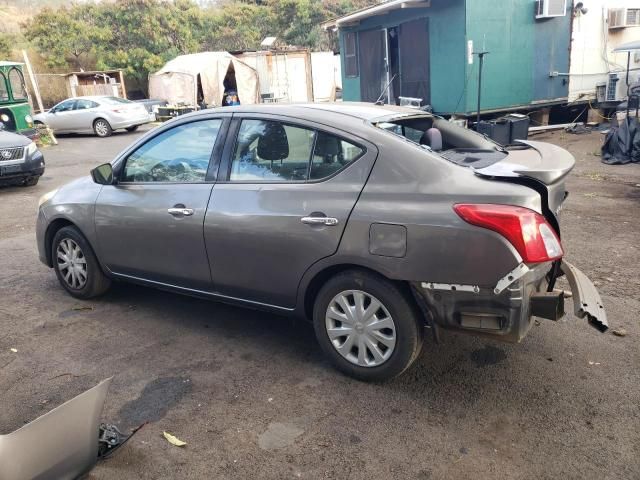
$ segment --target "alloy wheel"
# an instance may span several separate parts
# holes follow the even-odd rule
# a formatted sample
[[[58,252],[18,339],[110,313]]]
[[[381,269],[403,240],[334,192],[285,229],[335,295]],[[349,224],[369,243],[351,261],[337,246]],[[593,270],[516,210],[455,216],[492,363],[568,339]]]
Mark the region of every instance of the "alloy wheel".
[[[327,334],[333,346],[340,355],[353,364],[365,367],[373,367],[381,365],[389,359],[395,349],[396,341],[396,328],[392,317],[386,307],[375,297],[363,291],[357,290],[348,290],[339,293],[330,301],[326,311],[325,324]]]
[[[99,136],[106,136],[109,132],[109,126],[106,122],[102,120],[98,120],[95,124],[95,128],[96,132]]]
[[[78,244],[73,240],[69,238],[65,238],[60,241],[56,250],[57,264],[58,269],[62,277],[68,286],[77,290],[81,289],[86,285],[87,279],[87,263],[84,254]]]

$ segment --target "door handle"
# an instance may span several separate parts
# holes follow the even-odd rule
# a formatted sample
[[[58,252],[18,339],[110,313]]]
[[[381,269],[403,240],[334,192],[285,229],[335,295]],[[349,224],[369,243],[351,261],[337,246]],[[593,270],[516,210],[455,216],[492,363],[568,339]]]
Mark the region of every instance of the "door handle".
[[[314,216],[309,216],[301,218],[301,222],[305,224],[312,225],[317,225],[334,226],[338,224],[339,222],[337,218],[328,217]]]
[[[181,207],[174,207],[167,210],[170,215],[175,216],[191,216],[194,214],[194,210],[189,208]]]

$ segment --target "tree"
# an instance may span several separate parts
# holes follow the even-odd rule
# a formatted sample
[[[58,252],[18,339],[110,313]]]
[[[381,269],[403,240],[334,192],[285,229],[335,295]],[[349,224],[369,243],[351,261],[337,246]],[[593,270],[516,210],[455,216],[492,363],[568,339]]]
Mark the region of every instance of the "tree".
[[[180,54],[192,53],[199,50],[198,38],[201,27],[201,10],[191,0],[178,0],[174,2],[154,0],[119,0],[113,3],[103,3],[100,7],[101,11],[98,21],[103,25],[110,25],[112,38],[108,46],[102,49],[98,64],[99,68],[122,68],[130,78],[134,80],[139,88],[146,93],[147,79],[149,73],[158,69],[168,60]]]
[[[49,8],[43,9],[29,22],[25,26],[25,36],[33,42],[49,67],[60,67],[80,69],[92,67],[93,59],[98,53],[99,46],[109,41],[111,37],[109,29],[99,25],[94,20],[97,6],[88,4],[53,10]]]
[[[12,52],[12,50],[9,36],[6,34],[0,33],[0,59],[8,59]]]

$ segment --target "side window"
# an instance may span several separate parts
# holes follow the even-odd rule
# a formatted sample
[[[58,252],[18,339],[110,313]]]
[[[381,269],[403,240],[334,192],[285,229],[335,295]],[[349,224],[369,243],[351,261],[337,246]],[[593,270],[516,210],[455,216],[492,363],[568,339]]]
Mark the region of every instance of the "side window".
[[[56,112],[65,112],[73,110],[76,102],[76,100],[67,100],[63,102],[54,107]]]
[[[9,99],[8,88],[7,89],[6,79],[4,75],[0,72],[0,101]]]
[[[18,69],[14,68],[9,72],[9,81],[11,86],[12,94],[14,99],[23,99],[27,98],[27,94],[23,75]]]
[[[78,99],[76,103],[75,109],[77,110],[81,110],[93,108],[97,107],[98,105],[97,103],[90,100],[84,99]]]
[[[216,139],[222,123],[222,119],[212,119],[193,122],[177,126],[154,137],[136,150],[127,158],[121,181],[126,182],[172,182],[195,183],[204,182]]]
[[[276,121],[256,120],[243,120],[239,131],[232,163],[230,181],[274,182],[306,181],[314,142],[315,131],[309,129],[287,125]]]
[[[362,155],[363,149],[357,146],[335,136],[324,132],[318,132],[310,172],[309,180],[318,180],[332,175]]]

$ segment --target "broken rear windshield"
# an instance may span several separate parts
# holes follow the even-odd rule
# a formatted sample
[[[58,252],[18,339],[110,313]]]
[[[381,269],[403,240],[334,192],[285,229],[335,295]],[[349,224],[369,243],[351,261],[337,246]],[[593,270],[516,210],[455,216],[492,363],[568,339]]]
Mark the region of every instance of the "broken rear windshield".
[[[459,126],[442,118],[428,114],[422,115],[407,115],[396,117],[385,117],[371,123],[377,127],[399,136],[420,147],[436,153],[447,160],[458,165],[482,168],[493,164],[505,158],[508,154],[504,147],[475,132]]]

